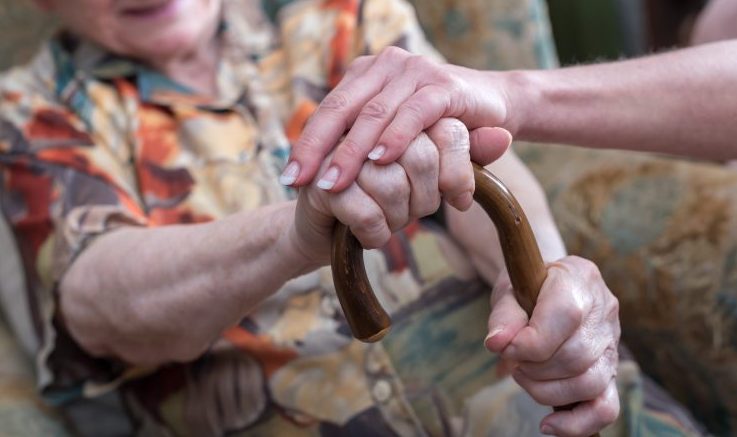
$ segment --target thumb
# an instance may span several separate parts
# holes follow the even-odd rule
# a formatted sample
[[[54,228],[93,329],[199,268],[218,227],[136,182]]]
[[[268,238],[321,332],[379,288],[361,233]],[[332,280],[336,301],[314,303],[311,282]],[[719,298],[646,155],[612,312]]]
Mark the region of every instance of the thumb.
[[[510,132],[505,129],[496,127],[481,127],[470,132],[470,149],[471,159],[480,165],[484,166],[494,161],[504,154],[511,144],[512,140],[512,136]]]
[[[509,345],[516,336],[528,323],[528,318],[527,314],[518,303],[516,299],[510,282],[506,273],[504,273],[504,277],[500,278],[495,285],[491,297],[491,313],[488,322],[488,334],[484,342],[487,349],[493,352],[500,353]]]

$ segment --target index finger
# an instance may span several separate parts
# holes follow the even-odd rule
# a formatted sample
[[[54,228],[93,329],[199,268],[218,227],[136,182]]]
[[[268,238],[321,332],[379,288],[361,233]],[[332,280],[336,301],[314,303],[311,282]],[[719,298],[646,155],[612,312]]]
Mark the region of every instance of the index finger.
[[[378,68],[373,68],[376,63],[376,55],[355,59],[344,78],[322,101],[305,126],[297,142],[293,145],[289,164],[282,175],[281,182],[286,185],[301,186],[308,184],[314,179],[324,159],[336,146],[340,138],[354,122],[359,112],[371,98],[380,93],[391,74],[391,64],[384,63]],[[370,69],[372,74],[366,74]]]
[[[547,361],[580,327],[591,303],[585,297],[588,293],[581,293],[578,289],[580,282],[577,278],[574,267],[564,261],[549,264],[547,277],[543,285],[529,324],[519,332],[510,345],[503,352],[504,358],[519,362],[527,361],[536,362]]]

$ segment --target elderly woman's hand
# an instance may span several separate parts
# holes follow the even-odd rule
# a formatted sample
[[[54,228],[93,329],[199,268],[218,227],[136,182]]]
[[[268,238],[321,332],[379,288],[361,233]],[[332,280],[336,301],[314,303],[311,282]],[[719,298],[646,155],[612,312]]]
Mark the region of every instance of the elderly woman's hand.
[[[485,342],[487,347],[515,366],[513,377],[538,403],[554,407],[573,406],[570,410],[556,411],[542,420],[541,429],[542,433],[563,436],[587,436],[597,432],[614,421],[619,414],[619,401],[615,379],[618,361],[617,349],[620,336],[617,300],[603,281],[598,269],[593,263],[579,257],[567,257],[548,265],[548,276],[540,292],[537,304],[529,321],[525,312],[517,303],[507,276],[501,274],[492,294],[492,312],[489,319],[489,335]]]
[[[391,46],[377,56],[362,57],[354,61],[343,80],[324,100],[305,128],[301,137],[294,146],[291,159],[283,178],[285,184],[301,186],[311,182],[327,155],[335,148],[330,164],[322,166],[320,187],[337,192],[345,189],[354,181],[367,157],[381,164],[387,164],[397,159],[416,136],[445,117],[456,117],[471,129],[471,143],[485,145],[472,151],[474,160],[484,166],[505,152],[512,138],[506,130],[494,127],[504,124],[507,114],[507,100],[501,90],[490,88],[488,77],[484,81],[479,72],[451,65],[440,64]],[[457,200],[447,193],[444,184],[441,189],[452,205],[462,209],[471,205],[470,195]],[[349,128],[348,133],[339,145],[335,145]],[[441,168],[450,167],[443,158]]]
[[[469,137],[465,126],[457,120],[443,119],[426,131],[418,135],[396,162],[383,166],[370,161],[364,162],[355,182],[339,193],[332,193],[319,188],[317,183],[301,189],[296,212],[295,227],[298,247],[309,256],[321,262],[328,261],[333,227],[336,219],[347,225],[365,248],[378,248],[386,244],[393,233],[403,228],[413,219],[429,215],[437,211],[441,203],[440,185],[444,186],[447,193],[454,193],[452,197],[468,197],[464,202],[470,206],[474,189],[474,177],[469,155]],[[442,168],[440,161],[441,156],[448,165]]]

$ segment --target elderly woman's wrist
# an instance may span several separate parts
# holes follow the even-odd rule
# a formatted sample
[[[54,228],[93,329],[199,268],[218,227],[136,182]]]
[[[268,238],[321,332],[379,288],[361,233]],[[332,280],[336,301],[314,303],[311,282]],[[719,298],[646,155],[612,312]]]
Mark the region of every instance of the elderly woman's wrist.
[[[310,241],[304,237],[304,232],[298,228],[305,224],[296,223],[296,219],[290,226],[288,231],[284,234],[280,244],[285,262],[291,263],[291,267],[295,270],[295,277],[304,274],[326,265],[330,263],[329,245],[319,241]]]

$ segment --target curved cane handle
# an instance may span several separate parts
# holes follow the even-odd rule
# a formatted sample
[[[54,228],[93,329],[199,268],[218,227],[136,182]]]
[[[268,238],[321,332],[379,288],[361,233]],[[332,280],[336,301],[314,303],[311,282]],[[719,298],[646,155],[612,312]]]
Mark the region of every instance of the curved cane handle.
[[[474,198],[484,209],[494,223],[498,232],[506,266],[518,301],[524,310],[530,315],[547,272],[533,233],[524,212],[514,197],[504,185],[493,174],[474,163],[474,173],[476,186]],[[332,250],[332,271],[337,294],[349,325],[355,337],[363,342],[374,342],[380,340],[388,331],[391,325],[391,320],[376,298],[365,272],[361,245],[345,225],[337,223],[334,231]]]
[[[492,174],[474,162],[475,191],[474,198],[483,208],[496,226],[505,262],[517,300],[522,308],[531,316],[540,290],[547,275],[547,271],[530,225],[520,205],[504,184]],[[363,342],[374,342],[380,340],[390,330],[391,320],[378,301],[368,280],[365,270],[361,245],[346,226],[337,222],[334,232],[332,250],[332,271],[337,294],[349,325],[355,337]],[[555,407],[556,412],[569,407]],[[591,437],[600,437],[598,433]]]

